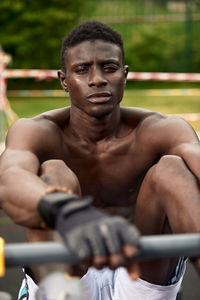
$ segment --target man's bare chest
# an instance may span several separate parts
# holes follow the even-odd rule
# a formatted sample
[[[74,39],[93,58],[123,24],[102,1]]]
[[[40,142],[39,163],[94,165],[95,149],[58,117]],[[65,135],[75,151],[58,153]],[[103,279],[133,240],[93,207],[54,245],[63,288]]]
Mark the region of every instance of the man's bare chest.
[[[76,148],[68,147],[65,156],[65,161],[68,166],[78,177],[83,195],[93,195],[96,206],[129,206],[136,199],[139,188],[146,173],[153,163],[153,159],[145,149],[127,144],[117,144],[113,145],[105,144],[98,147],[85,148],[83,147]]]

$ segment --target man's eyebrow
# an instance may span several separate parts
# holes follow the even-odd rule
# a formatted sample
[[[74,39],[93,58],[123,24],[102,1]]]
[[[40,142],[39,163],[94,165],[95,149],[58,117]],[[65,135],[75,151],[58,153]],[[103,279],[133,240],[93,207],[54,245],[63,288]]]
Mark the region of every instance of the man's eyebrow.
[[[106,64],[117,64],[115,65],[120,66],[120,64],[118,60],[112,59],[105,59],[105,60],[103,59],[101,63],[101,64],[105,65]],[[88,66],[92,65],[92,62],[86,61],[84,62],[78,62],[73,64],[72,67],[73,68]]]
[[[73,64],[73,66],[71,67],[75,68],[81,66],[89,66],[92,64],[89,62],[81,62]]]
[[[112,64],[113,63],[119,66],[120,64],[118,60],[112,59],[106,59],[108,60],[103,60],[103,64]]]

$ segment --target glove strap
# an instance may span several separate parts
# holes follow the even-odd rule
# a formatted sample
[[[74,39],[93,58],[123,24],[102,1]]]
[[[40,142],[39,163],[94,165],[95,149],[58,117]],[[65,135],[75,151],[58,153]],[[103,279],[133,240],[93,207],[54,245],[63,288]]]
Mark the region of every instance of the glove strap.
[[[48,194],[47,194],[40,199],[38,206],[38,211],[41,217],[49,227],[54,229],[57,215],[61,208],[67,203],[79,199],[78,195],[73,194],[69,194],[62,192],[56,192]]]

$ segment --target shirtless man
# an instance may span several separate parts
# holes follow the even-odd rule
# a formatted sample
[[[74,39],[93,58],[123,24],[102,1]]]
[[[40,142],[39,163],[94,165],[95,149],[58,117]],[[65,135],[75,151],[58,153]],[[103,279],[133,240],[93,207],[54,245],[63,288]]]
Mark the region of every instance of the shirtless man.
[[[200,232],[200,191],[199,187],[200,171],[200,145],[196,132],[180,117],[168,117],[158,113],[138,108],[120,108],[129,67],[124,65],[124,56],[123,43],[120,36],[110,28],[98,22],[88,22],[78,26],[64,39],[61,54],[62,70],[58,71],[58,76],[65,91],[69,93],[72,106],[44,113],[31,119],[20,119],[11,127],[7,136],[6,149],[0,158],[0,205],[16,223],[27,227],[27,237],[28,241],[47,240],[51,235],[47,229],[51,228],[56,229],[80,258],[85,259],[89,258],[87,265],[92,265],[98,268],[109,266],[112,270],[105,268],[101,271],[91,268],[84,278],[90,299],[114,299],[131,299],[175,299],[181,282],[185,264],[177,259],[167,259],[141,263],[140,268],[140,278],[132,282],[123,267],[116,267],[129,264],[128,271],[134,277],[135,269],[131,271],[130,257],[135,253],[135,248],[138,244],[138,235],[134,226],[129,224],[135,224],[143,235],[170,233],[193,233]],[[93,204],[86,198],[80,198],[90,194],[94,200]],[[175,272],[177,264],[180,270],[179,274]]]

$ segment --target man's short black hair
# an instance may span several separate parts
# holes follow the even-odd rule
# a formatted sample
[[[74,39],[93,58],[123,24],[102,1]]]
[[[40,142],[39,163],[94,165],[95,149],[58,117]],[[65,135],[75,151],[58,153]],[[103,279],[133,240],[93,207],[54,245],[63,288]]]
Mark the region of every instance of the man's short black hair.
[[[106,25],[100,22],[94,21],[90,21],[81,24],[76,27],[63,39],[61,53],[61,62],[62,68],[65,72],[65,65],[64,60],[66,53],[67,49],[68,49],[82,42],[89,40],[101,40],[115,44],[119,46],[122,52],[122,57],[124,62],[124,54],[123,41],[119,33],[118,33]]]

